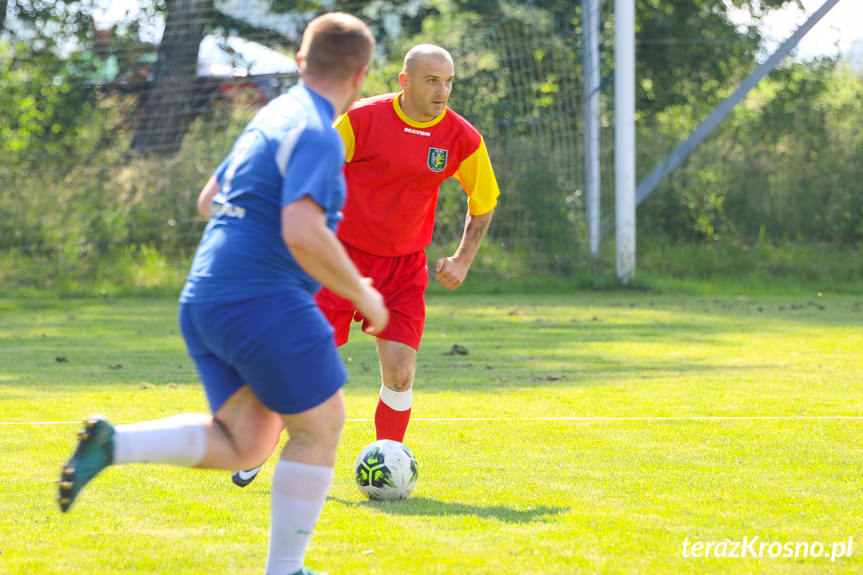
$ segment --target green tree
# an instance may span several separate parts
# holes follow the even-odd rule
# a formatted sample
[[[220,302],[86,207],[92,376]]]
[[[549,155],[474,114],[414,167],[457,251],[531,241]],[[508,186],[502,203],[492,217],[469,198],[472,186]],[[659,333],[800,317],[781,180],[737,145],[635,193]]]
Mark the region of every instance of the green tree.
[[[139,153],[155,153],[162,156],[173,156],[179,149],[184,137],[197,114],[195,86],[198,50],[214,12],[214,0],[165,0],[166,17],[164,33],[158,49],[158,59],[155,66],[153,82],[147,89],[140,103],[140,120],[130,148]]]
[[[159,46],[153,81],[140,103],[140,121],[131,145],[134,151],[145,154],[155,153],[161,156],[172,156],[176,154],[192,122],[200,111],[195,81],[195,67],[199,44],[207,32],[218,30],[231,34],[240,33],[249,39],[265,39],[295,53],[300,48],[301,32],[292,37],[276,34],[271,28],[264,29],[220,11],[214,0],[158,0],[154,7],[165,15],[165,31]],[[360,15],[383,40],[380,45],[385,52],[387,45],[386,39],[416,30],[424,18],[432,13],[420,3],[408,0],[400,0],[395,2],[338,0],[326,3],[306,0],[269,0],[269,6],[274,14],[290,14],[294,16],[297,30],[302,31],[309,20],[326,11],[343,10]]]
[[[44,167],[47,163],[67,168],[81,142],[75,142],[91,130],[94,110],[92,93],[86,89],[85,80],[95,71],[96,63],[77,51],[64,56],[66,44],[86,35],[85,31],[91,23],[91,15],[84,10],[68,20],[52,12],[46,4],[34,2],[14,4],[17,29],[7,31],[8,40],[0,40],[0,148],[4,166],[27,169],[32,166]]]

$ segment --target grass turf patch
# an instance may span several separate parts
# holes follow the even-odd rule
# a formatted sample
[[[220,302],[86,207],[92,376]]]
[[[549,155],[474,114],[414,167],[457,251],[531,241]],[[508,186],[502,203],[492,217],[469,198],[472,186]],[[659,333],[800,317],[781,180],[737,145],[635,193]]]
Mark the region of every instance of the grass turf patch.
[[[309,566],[336,573],[648,573],[859,572],[863,564],[857,551],[847,558],[684,558],[683,541],[823,542],[861,541],[859,484],[863,469],[859,439],[863,425],[862,301],[851,295],[705,296],[618,292],[562,295],[430,296],[428,325],[419,358],[413,419],[405,441],[420,461],[420,480],[411,499],[390,504],[365,501],[352,482],[352,461],[373,437],[372,416],[380,382],[372,339],[356,330],[342,352],[351,377],[346,388],[348,418],[330,496],[307,556]],[[42,298],[0,300],[3,361],[0,371],[0,430],[5,464],[0,471],[0,561],[8,573],[210,573],[216,568],[236,573],[261,573],[266,550],[271,459],[253,485],[238,490],[225,472],[136,465],[109,468],[86,488],[69,514],[59,514],[52,483],[74,444],[75,420],[97,411],[123,423],[207,408],[177,329],[175,298],[55,298],[49,294]]]

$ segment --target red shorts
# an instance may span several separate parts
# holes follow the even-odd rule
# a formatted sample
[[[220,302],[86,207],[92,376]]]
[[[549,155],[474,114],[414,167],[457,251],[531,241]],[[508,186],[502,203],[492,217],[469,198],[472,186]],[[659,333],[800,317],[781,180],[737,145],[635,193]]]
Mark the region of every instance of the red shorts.
[[[385,340],[396,341],[418,349],[423,332],[426,312],[424,296],[429,280],[425,251],[421,251],[403,256],[389,257],[370,254],[343,243],[345,249],[362,276],[372,278],[374,286],[383,296],[390,315],[388,325],[377,337]],[[367,322],[349,301],[323,287],[316,296],[317,303],[334,328],[336,345],[340,346],[348,341],[351,320],[362,321],[365,329]]]

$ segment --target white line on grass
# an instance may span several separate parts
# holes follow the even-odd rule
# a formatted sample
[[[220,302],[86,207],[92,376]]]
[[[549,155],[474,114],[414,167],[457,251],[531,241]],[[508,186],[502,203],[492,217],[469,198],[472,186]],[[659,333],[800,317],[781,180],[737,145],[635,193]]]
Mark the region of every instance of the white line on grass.
[[[775,420],[863,420],[863,415],[859,416],[642,416],[620,417],[603,416],[591,417],[523,417],[501,418],[412,418],[411,421],[425,421],[429,422],[444,421],[577,421],[591,422],[610,421],[718,421]],[[351,421],[374,421],[370,420],[348,420]]]
[[[704,421],[757,421],[761,420],[778,421],[806,421],[810,420],[819,421],[844,420],[859,421],[863,420],[863,415],[851,416],[662,416],[596,417],[515,417],[435,418],[411,418],[411,422],[519,422],[523,421],[574,422],[625,422]],[[81,420],[75,421],[10,422],[0,422],[4,426],[25,426],[81,424]],[[373,419],[358,418],[346,419],[346,422],[373,422]]]

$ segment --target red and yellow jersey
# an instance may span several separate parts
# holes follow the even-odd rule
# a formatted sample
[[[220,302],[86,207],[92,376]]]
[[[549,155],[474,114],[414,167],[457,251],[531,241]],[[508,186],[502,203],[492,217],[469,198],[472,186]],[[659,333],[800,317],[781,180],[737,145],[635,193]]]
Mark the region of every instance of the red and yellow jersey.
[[[439,186],[451,175],[458,179],[468,196],[468,209],[472,215],[482,215],[495,209],[499,190],[483,138],[468,121],[448,108],[432,121],[421,123],[409,119],[402,111],[397,92],[359,100],[348,112],[337,119],[335,126],[344,139],[346,154],[345,174],[348,191],[338,235],[345,242],[367,253],[391,257],[404,255],[422,250],[431,243]]]

